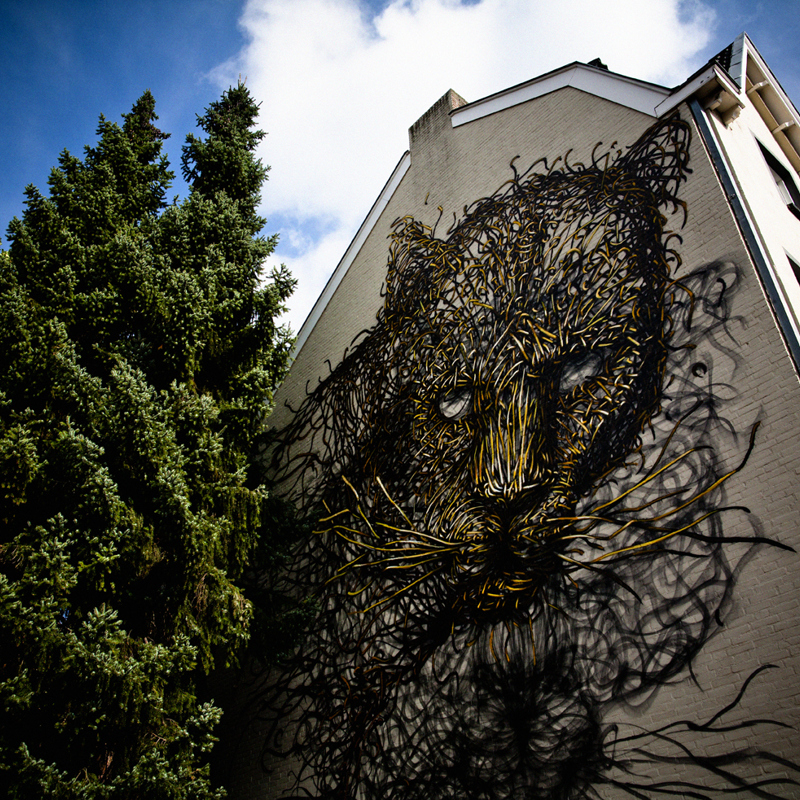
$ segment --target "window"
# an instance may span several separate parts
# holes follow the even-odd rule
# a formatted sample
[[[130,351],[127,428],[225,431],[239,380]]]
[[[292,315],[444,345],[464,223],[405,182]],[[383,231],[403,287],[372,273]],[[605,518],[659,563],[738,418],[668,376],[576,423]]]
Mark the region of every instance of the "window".
[[[797,280],[800,285],[800,265],[793,259],[787,255],[787,258]]]
[[[791,212],[800,219],[800,192],[789,170],[760,142],[758,142],[762,154],[771,173],[781,198]]]

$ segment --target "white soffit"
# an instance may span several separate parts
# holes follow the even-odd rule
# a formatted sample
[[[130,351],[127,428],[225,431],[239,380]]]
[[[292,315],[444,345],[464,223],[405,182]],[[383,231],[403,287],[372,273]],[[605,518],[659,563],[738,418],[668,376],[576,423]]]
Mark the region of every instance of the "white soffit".
[[[742,34],[736,41],[734,48],[741,43],[743,74],[741,86],[746,92],[779,145],[796,170],[800,173],[800,114],[752,42],[746,34]]]
[[[655,117],[655,109],[670,93],[669,89],[653,84],[640,81],[601,69],[579,63],[575,63],[548,74],[466,105],[451,112],[452,126],[456,127],[536,98],[565,87],[571,87]]]
[[[719,87],[729,94],[735,103],[742,107],[739,88],[729,76],[717,64],[711,64],[704,70],[689,82],[675,90],[656,107],[656,115],[662,117],[681,103],[702,92],[711,84],[714,88]]]
[[[389,179],[383,188],[334,271],[299,331],[291,358],[296,358],[359,251],[378,220],[411,164],[410,154],[408,150],[401,158]]]

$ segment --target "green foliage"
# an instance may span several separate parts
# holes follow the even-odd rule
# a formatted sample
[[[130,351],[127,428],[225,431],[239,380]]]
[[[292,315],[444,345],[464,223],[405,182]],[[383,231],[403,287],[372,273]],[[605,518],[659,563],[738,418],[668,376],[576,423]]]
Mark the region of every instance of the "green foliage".
[[[262,266],[276,240],[259,235],[264,222],[255,212],[267,170],[253,154],[263,134],[253,129],[258,107],[241,84],[225,93],[198,121],[206,138],[187,137],[182,163],[192,191],[183,203],[165,206],[171,178],[150,93],[146,92],[119,126],[100,118],[97,146],[87,147],[82,161],[64,151],[50,177],[48,198],[28,186],[26,212],[9,225],[10,249],[0,255],[0,793],[13,798],[210,798],[220,796],[210,785],[207,760],[220,710],[196,699],[193,674],[234,663],[250,635],[254,598],[265,594],[252,572],[287,548],[293,523],[269,501],[254,459],[275,388],[287,368],[290,338],[274,321],[294,285],[283,267],[262,285]],[[273,596],[271,607],[258,609],[258,630],[289,631],[293,623],[274,619],[285,610]]]

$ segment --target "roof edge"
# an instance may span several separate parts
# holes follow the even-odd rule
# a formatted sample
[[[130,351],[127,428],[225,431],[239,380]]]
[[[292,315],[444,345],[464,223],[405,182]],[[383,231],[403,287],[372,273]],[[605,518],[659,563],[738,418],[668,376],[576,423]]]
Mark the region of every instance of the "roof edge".
[[[694,97],[701,99],[717,90],[721,90],[728,98],[727,106],[736,105],[743,108],[740,90],[734,79],[721,67],[717,63],[710,62],[705,68],[697,73],[690,79],[673,90],[655,109],[657,116],[664,116],[681,103]]]
[[[776,77],[747,34],[740,35],[742,51],[742,72],[743,78],[742,91],[747,93],[783,151],[796,171],[800,174],[800,113],[781,85]]]
[[[667,87],[633,78],[601,68],[575,61],[562,67],[455,109],[451,113],[452,127],[457,127],[565,87],[572,87],[631,108],[651,116],[656,116],[655,107],[671,93]]]
[[[344,254],[299,330],[291,357],[292,361],[296,359],[310,334],[367,238],[411,165],[410,152],[406,151],[399,161],[346,250]]]

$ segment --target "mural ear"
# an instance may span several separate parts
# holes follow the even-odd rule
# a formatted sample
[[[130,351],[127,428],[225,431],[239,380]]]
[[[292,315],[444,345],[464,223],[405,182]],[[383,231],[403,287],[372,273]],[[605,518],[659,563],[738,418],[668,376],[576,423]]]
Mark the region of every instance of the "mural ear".
[[[658,205],[684,205],[676,198],[680,183],[686,179],[691,170],[688,166],[691,135],[691,126],[676,114],[654,124],[617,160],[616,165],[624,169],[646,184],[657,200]]]
[[[434,306],[438,298],[436,289],[442,278],[442,269],[447,266],[447,243],[434,237],[429,228],[411,217],[406,217],[395,222],[392,234],[388,265],[383,316],[385,322],[391,327],[398,330],[410,321]]]

